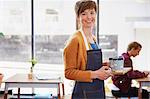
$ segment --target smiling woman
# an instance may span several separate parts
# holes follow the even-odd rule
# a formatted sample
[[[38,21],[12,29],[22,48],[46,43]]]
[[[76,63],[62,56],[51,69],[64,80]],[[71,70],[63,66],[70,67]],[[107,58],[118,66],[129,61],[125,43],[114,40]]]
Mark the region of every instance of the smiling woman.
[[[76,31],[69,39],[64,48],[64,55],[63,53],[65,69],[64,71],[65,73],[65,77],[68,79],[76,81],[75,82],[74,88],[72,94],[72,99],[85,99],[83,98],[92,99],[93,97],[96,98],[105,98],[104,85],[104,80],[111,76],[111,72],[109,67],[106,63],[104,67],[104,65],[102,62],[102,53],[101,49],[98,44],[95,35],[94,36],[93,31],[96,21],[97,9],[97,5],[95,1],[89,0],[80,0],[76,2],[75,7],[76,18],[78,26]]]

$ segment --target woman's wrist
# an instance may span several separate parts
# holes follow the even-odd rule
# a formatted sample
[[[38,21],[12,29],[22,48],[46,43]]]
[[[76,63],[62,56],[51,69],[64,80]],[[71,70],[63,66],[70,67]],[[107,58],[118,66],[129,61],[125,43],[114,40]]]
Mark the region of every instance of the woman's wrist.
[[[96,71],[91,71],[91,79],[96,79],[97,78],[97,74]]]

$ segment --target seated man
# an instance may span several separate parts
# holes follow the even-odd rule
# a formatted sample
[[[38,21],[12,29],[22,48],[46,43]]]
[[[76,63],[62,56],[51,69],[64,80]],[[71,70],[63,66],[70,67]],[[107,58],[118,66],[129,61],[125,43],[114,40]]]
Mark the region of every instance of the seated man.
[[[132,69],[128,72],[123,75],[114,75],[112,78],[113,84],[120,89],[118,91],[112,90],[112,94],[115,96],[122,97],[120,96],[124,96],[137,97],[138,95],[138,88],[134,87],[131,87],[131,83],[132,79],[138,78],[147,77],[149,73],[145,71],[146,72],[142,72],[137,70],[133,70],[133,66],[132,62],[131,57],[137,57],[135,56],[139,55],[139,53],[142,47],[141,44],[140,44],[137,42],[133,42],[129,44],[127,50],[127,52],[122,54],[122,55],[124,59],[124,67],[131,67]],[[142,99],[149,99],[149,92],[148,94],[147,90],[142,89]]]

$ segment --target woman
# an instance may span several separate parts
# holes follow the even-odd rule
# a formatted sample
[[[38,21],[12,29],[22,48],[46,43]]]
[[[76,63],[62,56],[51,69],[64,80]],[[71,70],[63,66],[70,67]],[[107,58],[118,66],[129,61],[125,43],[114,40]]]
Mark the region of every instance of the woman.
[[[77,2],[76,1],[75,9],[77,22],[78,24],[78,29],[69,40],[66,45],[64,51],[64,58],[65,72],[65,76],[67,79],[74,80],[76,81],[72,95],[72,99],[83,99],[87,98],[92,99],[96,99],[105,98],[104,85],[104,80],[111,76],[111,71],[107,63],[105,66],[102,66],[102,54],[101,50],[96,42],[96,38],[95,37],[92,33],[94,26],[95,26],[96,16],[97,7],[95,2],[91,0],[82,0]]]

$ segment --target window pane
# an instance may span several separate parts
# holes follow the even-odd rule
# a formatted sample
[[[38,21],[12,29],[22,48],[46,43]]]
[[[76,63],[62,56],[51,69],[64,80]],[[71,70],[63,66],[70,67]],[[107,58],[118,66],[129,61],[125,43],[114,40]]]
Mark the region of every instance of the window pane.
[[[75,17],[74,8],[75,0],[35,0],[34,4],[35,6],[35,28],[35,57],[38,61],[38,63],[49,64],[63,64],[62,53],[64,46],[65,42],[73,32],[76,28],[75,27]]]
[[[99,42],[101,49],[102,47],[103,55],[103,60],[107,60],[111,57],[117,57],[118,49],[118,35],[99,35],[99,39],[100,43]]]
[[[65,42],[69,37],[69,35],[36,35],[35,38],[36,38],[35,49],[35,56],[38,60],[38,63],[49,64],[63,64],[63,62],[62,55]]]
[[[30,26],[30,0],[0,0],[0,13],[1,11],[0,18],[0,23],[1,21],[0,27],[0,31],[3,36],[0,36],[0,51],[1,55],[0,56],[0,61],[24,62],[28,62],[29,60],[31,51],[30,50],[31,42],[30,37],[31,39]]]

